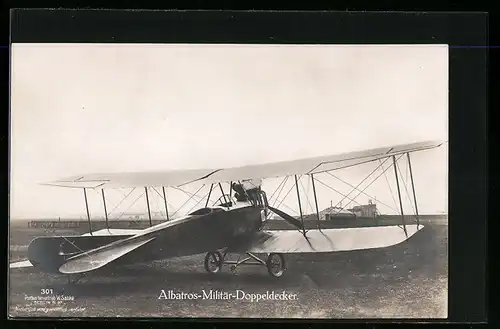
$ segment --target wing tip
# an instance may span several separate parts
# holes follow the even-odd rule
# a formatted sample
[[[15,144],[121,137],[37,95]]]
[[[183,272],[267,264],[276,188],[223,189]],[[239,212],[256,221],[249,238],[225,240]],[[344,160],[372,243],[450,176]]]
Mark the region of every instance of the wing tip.
[[[106,181],[84,181],[82,182],[75,180],[71,181],[58,181],[44,182],[38,183],[38,185],[45,186],[57,187],[68,188],[74,188],[81,189],[85,188],[90,189],[94,189],[102,186],[106,184]]]
[[[448,142],[447,140],[443,139],[433,139],[435,140],[430,140],[427,142],[435,145],[437,146],[435,147],[438,147]]]

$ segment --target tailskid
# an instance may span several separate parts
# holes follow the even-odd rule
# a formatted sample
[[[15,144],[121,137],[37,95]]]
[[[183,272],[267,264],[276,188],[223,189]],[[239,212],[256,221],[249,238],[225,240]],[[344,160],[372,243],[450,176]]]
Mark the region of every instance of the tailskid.
[[[265,260],[253,253],[249,252],[244,253],[247,256],[240,260],[241,256],[235,261],[225,259],[230,254],[224,250],[224,252],[214,251],[206,254],[204,263],[205,269],[208,273],[215,274],[221,272],[224,265],[230,265],[231,272],[235,272],[238,267],[242,265],[250,265],[265,266],[267,269],[270,275],[277,278],[282,276],[286,270],[286,263],[283,254],[277,253],[269,253]]]

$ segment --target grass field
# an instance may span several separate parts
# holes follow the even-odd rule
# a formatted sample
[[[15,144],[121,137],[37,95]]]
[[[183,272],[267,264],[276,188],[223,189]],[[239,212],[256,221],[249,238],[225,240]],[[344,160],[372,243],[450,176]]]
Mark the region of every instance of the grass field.
[[[388,248],[336,253],[287,255],[287,271],[284,276],[278,279],[269,276],[264,267],[241,267],[233,274],[226,266],[222,272],[213,276],[205,272],[203,266],[204,254],[156,262],[152,264],[131,266],[117,270],[105,269],[93,273],[74,286],[67,285],[66,278],[38,273],[32,269],[10,271],[10,303],[9,312],[10,316],[89,317],[101,316],[116,317],[224,317],[280,318],[284,317],[301,318],[443,318],[447,316],[448,238],[447,220],[423,220],[425,228],[404,243]],[[238,289],[250,293],[280,292],[285,291],[296,294],[298,299],[285,301],[212,300],[208,299],[188,300],[158,300],[161,290],[190,293],[210,289],[231,293]],[[11,231],[11,260],[23,258],[24,252],[21,247],[29,242],[32,237],[45,231],[12,226]],[[42,289],[52,289],[52,294],[70,296],[75,300],[62,302],[64,307],[28,306],[30,297],[40,296]],[[57,230],[55,234],[74,233],[74,230]]]

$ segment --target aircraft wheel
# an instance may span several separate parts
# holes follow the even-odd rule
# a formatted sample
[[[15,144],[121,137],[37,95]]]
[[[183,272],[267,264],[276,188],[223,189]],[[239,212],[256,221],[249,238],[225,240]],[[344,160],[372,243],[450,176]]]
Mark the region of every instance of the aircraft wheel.
[[[267,257],[266,264],[269,274],[272,276],[277,278],[282,276],[286,270],[286,266],[284,257],[282,254],[272,253]]]
[[[208,273],[212,273],[213,274],[218,273],[222,268],[222,255],[220,252],[216,251],[217,252],[208,252],[206,255],[204,263],[205,269]]]

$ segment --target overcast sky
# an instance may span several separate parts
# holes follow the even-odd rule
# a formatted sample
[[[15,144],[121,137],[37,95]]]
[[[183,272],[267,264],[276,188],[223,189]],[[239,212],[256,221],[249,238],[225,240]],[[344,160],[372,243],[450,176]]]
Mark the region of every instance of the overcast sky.
[[[86,214],[82,191],[38,185],[61,177],[96,172],[165,170],[192,168],[214,168],[308,157],[432,139],[448,140],[448,49],[446,45],[356,46],[200,45],[37,44],[13,44],[12,49],[11,125],[11,217],[42,217]],[[447,144],[440,148],[413,154],[412,162],[420,213],[447,213]],[[394,208],[396,193],[392,168],[365,192]],[[380,163],[373,163],[357,168],[336,172],[335,175],[356,185]],[[317,186],[321,209],[338,201],[343,197],[324,186]],[[318,178],[342,193],[346,193],[352,188],[326,174]],[[98,191],[89,193],[92,214],[102,216],[102,203]],[[127,191],[110,191],[108,211]],[[269,196],[280,180],[263,181]],[[296,193],[284,203],[295,210]],[[401,160],[401,172],[407,180],[406,161]],[[171,196],[172,204],[183,204],[180,196]],[[256,131],[252,138],[239,137],[246,131]],[[361,194],[358,201],[365,204],[369,197]],[[383,212],[394,212],[384,205]]]

